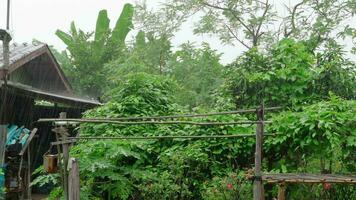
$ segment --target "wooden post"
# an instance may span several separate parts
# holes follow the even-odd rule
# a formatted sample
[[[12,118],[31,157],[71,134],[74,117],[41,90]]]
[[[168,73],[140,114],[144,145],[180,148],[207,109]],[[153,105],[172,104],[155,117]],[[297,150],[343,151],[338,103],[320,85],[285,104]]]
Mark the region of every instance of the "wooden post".
[[[7,118],[8,113],[7,109],[8,105],[7,106],[8,101],[7,94],[7,69],[8,71],[10,61],[9,58],[10,51],[9,50],[9,44],[11,40],[11,36],[9,35],[7,31],[4,31],[0,37],[3,42],[3,66],[0,66],[0,78],[3,82],[3,85],[0,84],[1,92],[1,97],[0,118],[0,167],[3,167],[5,164],[5,151],[6,147],[7,129],[8,120]]]
[[[80,200],[80,181],[78,164],[77,160],[75,158],[71,158],[69,162],[69,167],[68,165],[69,173],[69,184],[68,182],[69,190],[69,200]]]
[[[26,176],[27,180],[26,197],[28,199],[32,199],[32,197],[31,192],[32,194],[31,187],[31,171],[32,173],[31,166],[31,148],[32,147],[28,146],[27,153],[27,178]]]
[[[263,200],[264,198],[263,190],[262,177],[261,167],[262,165],[262,150],[263,136],[264,126],[263,122],[264,118],[264,107],[262,104],[260,108],[256,110],[257,120],[258,122],[256,126],[256,137],[255,158],[254,178],[253,191],[253,199],[256,200]]]
[[[285,200],[285,183],[281,183],[279,184],[278,185],[278,200]]]
[[[64,144],[62,145],[63,153],[63,169],[64,183],[63,181],[64,196],[65,200],[68,200],[68,174],[67,170],[69,157],[69,144]],[[62,141],[66,141],[67,139],[67,134],[69,133],[62,133],[61,135]],[[61,112],[60,115],[60,119],[64,119],[66,118],[66,114],[65,112]],[[61,127],[62,131],[64,128],[62,125]]]

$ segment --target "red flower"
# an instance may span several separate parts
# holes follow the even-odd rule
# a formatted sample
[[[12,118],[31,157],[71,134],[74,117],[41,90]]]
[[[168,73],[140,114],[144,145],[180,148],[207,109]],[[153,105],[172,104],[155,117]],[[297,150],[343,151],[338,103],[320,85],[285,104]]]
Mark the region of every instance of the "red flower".
[[[227,184],[227,189],[231,190],[232,188],[233,190],[233,185],[230,183]]]
[[[323,186],[324,190],[328,190],[331,189],[332,185],[329,183],[323,183]]]

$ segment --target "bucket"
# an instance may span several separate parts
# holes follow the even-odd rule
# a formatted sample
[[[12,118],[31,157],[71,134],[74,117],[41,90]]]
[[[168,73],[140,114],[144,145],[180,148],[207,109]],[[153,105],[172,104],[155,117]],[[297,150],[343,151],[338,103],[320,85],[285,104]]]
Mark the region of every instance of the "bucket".
[[[58,155],[46,154],[43,157],[43,164],[45,172],[50,173],[56,173],[58,169]]]

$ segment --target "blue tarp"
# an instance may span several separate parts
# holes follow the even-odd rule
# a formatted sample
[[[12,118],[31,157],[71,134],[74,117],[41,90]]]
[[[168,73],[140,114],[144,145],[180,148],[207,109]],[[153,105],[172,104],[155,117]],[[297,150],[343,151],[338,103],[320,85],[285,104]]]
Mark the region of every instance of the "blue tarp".
[[[19,127],[15,125],[8,125],[7,128],[7,132],[6,147],[16,144],[21,144],[22,146],[26,143],[30,133],[30,130],[23,127]],[[0,166],[0,200],[2,199],[1,194],[4,187],[5,181],[5,173],[6,165],[4,166]]]
[[[13,144],[20,143],[23,145],[25,144],[29,136],[30,132],[30,130],[23,127],[19,127],[15,125],[8,125],[7,130],[8,131],[7,136],[6,145],[8,146]]]
[[[1,194],[2,195],[5,182],[5,178],[4,173],[5,175],[5,170],[6,166],[0,166],[0,199],[2,199],[2,198]]]

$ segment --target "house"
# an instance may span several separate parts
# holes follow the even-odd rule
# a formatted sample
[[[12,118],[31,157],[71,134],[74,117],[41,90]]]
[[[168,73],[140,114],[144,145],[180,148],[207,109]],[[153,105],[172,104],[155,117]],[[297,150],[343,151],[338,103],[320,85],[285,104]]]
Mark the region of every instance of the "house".
[[[0,103],[4,106],[0,112],[4,112],[6,120],[9,124],[14,124],[18,126],[23,126],[29,129],[36,127],[38,130],[29,147],[30,157],[23,159],[29,163],[29,170],[25,173],[18,175],[23,178],[16,185],[21,185],[28,186],[29,179],[27,178],[30,173],[41,164],[43,154],[50,148],[50,142],[54,141],[55,137],[51,131],[51,124],[39,124],[35,122],[40,118],[57,118],[60,112],[67,112],[67,116],[73,118],[79,118],[85,110],[101,105],[98,101],[93,99],[80,97],[74,94],[71,86],[49,48],[46,44],[17,44],[15,43],[10,45],[10,62],[8,70],[8,77],[6,87],[2,79],[0,90],[2,93],[6,90],[6,103],[2,97]],[[0,67],[4,65],[3,54],[3,48],[0,44]],[[16,195],[20,194],[14,190]]]

